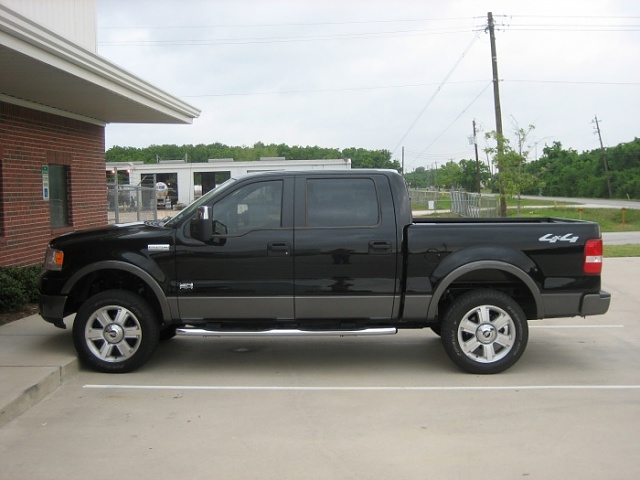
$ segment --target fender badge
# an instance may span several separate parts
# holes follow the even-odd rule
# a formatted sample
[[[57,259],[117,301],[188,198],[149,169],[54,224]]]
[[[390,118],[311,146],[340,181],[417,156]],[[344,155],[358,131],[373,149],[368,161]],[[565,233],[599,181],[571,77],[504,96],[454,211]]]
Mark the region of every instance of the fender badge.
[[[147,248],[148,248],[149,251],[169,251],[170,249],[170,245],[168,244],[149,244]]]

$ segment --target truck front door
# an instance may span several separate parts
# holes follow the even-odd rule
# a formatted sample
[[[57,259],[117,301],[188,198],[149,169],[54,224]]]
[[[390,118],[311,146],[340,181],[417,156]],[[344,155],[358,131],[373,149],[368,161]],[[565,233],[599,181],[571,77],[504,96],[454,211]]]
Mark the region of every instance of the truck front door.
[[[293,294],[293,215],[292,210],[293,178],[273,178],[259,181],[253,180],[239,185],[212,205],[212,219],[217,222],[217,232],[209,242],[201,242],[188,237],[188,223],[181,233],[183,239],[176,244],[176,266],[179,310],[182,319],[245,319],[249,320],[272,319],[292,319],[294,315]]]

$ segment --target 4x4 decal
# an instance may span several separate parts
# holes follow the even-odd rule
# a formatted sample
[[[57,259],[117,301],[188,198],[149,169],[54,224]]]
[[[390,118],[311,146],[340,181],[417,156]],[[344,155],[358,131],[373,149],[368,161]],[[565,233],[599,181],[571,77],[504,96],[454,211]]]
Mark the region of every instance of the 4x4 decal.
[[[557,243],[558,241],[563,242],[575,243],[579,238],[579,236],[574,236],[571,232],[562,236],[550,234],[547,234],[537,239],[541,242]]]

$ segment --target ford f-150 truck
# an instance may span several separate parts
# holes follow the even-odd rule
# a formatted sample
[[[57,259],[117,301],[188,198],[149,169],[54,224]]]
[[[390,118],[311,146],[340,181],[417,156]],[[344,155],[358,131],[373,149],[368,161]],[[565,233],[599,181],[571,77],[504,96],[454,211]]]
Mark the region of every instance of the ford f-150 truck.
[[[510,367],[523,355],[528,339],[528,320],[604,314],[609,309],[610,295],[601,290],[602,240],[597,223],[548,218],[526,219],[413,219],[408,192],[403,177],[389,170],[351,170],[347,171],[267,172],[230,179],[167,221],[117,225],[64,235],[49,242],[41,284],[40,314],[46,320],[64,329],[64,317],[76,313],[71,334],[80,358],[91,367],[102,372],[128,372],[148,361],[160,340],[177,335],[370,335],[396,333],[398,329],[430,328],[440,336],[448,356],[463,370],[474,373],[497,373]]]

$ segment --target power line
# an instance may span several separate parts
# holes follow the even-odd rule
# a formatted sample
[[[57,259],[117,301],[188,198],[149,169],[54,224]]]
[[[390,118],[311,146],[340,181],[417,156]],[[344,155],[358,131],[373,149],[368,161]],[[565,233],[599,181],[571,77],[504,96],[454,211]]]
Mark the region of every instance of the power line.
[[[317,89],[284,90],[280,91],[252,92],[221,93],[213,94],[187,95],[182,95],[181,98],[195,98],[218,97],[249,96],[298,94],[321,93],[331,93],[357,91],[368,91],[390,89],[425,87],[439,85],[439,83],[416,83],[414,84],[388,85],[384,86],[370,86]],[[449,84],[470,84],[483,82],[486,80],[470,80],[466,81],[449,82]]]
[[[394,153],[400,146],[428,108],[441,90],[442,88],[448,81],[479,37],[479,33],[476,33],[471,41],[464,50],[451,69],[447,74],[434,93],[421,110],[409,127],[405,132],[395,147],[391,152]]]
[[[446,29],[416,30],[403,30],[375,32],[318,35],[312,36],[234,38],[206,39],[160,40],[134,40],[112,41],[98,41],[96,45],[104,47],[137,47],[200,46],[242,45],[257,44],[288,43],[346,40],[362,40],[424,36],[457,34],[470,32],[471,28],[460,28],[454,29],[448,28]]]
[[[157,25],[141,26],[99,26],[97,30],[104,30],[145,29],[198,29],[221,28],[269,28],[323,26],[341,26],[358,25],[379,24],[402,23],[436,22],[443,21],[449,21],[470,20],[476,17],[446,17],[442,18],[429,18],[407,19],[391,19],[360,21],[328,22],[302,22],[280,23],[250,24],[216,24],[194,25],[179,25],[161,26]]]
[[[493,82],[489,81],[481,91],[474,98],[456,117],[451,123],[447,125],[443,131],[434,138],[430,144],[422,150],[421,155],[422,155],[446,133],[462,116],[484,93]]]
[[[617,86],[639,86],[640,82],[613,82],[591,81],[560,80],[533,80],[511,79],[502,79],[501,81],[505,83],[530,83],[553,84],[583,85],[594,85]]]

